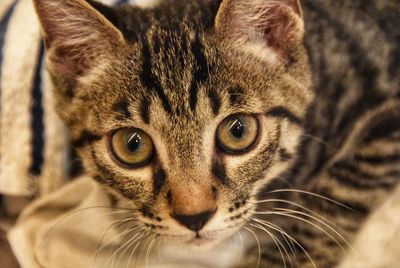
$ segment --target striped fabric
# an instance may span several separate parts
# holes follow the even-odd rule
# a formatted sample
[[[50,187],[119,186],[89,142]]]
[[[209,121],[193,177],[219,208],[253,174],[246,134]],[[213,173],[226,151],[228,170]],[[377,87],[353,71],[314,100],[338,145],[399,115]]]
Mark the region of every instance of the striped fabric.
[[[0,0],[0,124],[0,194],[30,197],[36,197],[52,192],[76,175],[80,168],[79,160],[73,157],[66,132],[63,125],[54,110],[54,100],[52,88],[48,75],[44,67],[44,47],[40,37],[40,32],[31,0]],[[126,4],[130,0],[101,0],[104,4],[117,5]]]

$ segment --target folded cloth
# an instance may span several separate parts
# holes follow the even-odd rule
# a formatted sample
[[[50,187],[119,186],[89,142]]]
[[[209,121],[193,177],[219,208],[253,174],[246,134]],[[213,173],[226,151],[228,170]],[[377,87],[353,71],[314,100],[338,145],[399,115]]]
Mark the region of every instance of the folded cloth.
[[[374,212],[361,230],[353,245],[354,250],[350,250],[342,262],[337,268],[391,268],[400,267],[400,245],[399,241],[400,237],[400,218],[399,214],[400,210],[400,186],[398,186],[396,190],[381,207]]]
[[[22,267],[26,268],[53,267],[61,268],[112,267],[169,267],[173,268],[186,267],[232,267],[240,257],[243,243],[235,237],[212,249],[197,250],[191,249],[179,244],[174,244],[168,241],[154,240],[154,236],[149,236],[138,228],[134,220],[134,211],[113,206],[113,201],[103,187],[89,177],[84,176],[68,184],[59,190],[36,201],[23,212],[16,225],[9,234],[9,239],[14,252]]]
[[[199,267],[235,267],[243,254],[245,244],[250,238],[246,232],[241,233],[242,240],[234,238],[228,240],[215,248],[194,251],[183,246],[166,241],[153,240],[153,236],[149,237],[138,228],[133,218],[135,213],[131,210],[126,210],[127,206],[120,204],[116,207],[112,206],[115,202],[103,187],[89,177],[83,176],[51,194],[36,201],[25,210],[14,227],[9,234],[9,240],[18,260],[23,268],[54,267],[58,268],[117,267],[155,267],[160,268],[169,267],[173,268],[186,267],[194,268]],[[353,246],[339,268],[388,268],[397,267],[400,262],[400,247],[398,241],[400,234],[400,220],[397,213],[400,203],[400,186],[393,196],[376,211],[365,225]]]
[[[51,84],[43,63],[44,48],[41,40],[39,26],[34,10],[32,0],[22,0],[6,1],[2,0],[0,6],[0,52],[0,89],[1,93],[0,126],[0,193],[8,195],[29,197],[42,195],[55,190],[65,183],[66,152],[68,149],[64,127],[54,110],[54,98]]]
[[[33,197],[43,196],[61,187],[79,170],[79,165],[73,157],[67,133],[63,124],[54,109],[55,103],[53,87],[44,64],[44,58],[45,50],[41,39],[39,23],[35,13],[32,0],[0,0],[0,194],[16,196]],[[134,0],[98,0],[104,4],[115,5],[134,3]]]

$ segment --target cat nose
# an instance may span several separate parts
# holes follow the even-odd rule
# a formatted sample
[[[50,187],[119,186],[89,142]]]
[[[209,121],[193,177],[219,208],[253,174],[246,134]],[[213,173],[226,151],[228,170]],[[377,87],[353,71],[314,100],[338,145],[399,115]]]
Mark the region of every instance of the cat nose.
[[[205,212],[193,215],[172,215],[172,217],[180,223],[189,229],[195,232],[196,232],[200,231],[215,213],[216,210],[212,211],[211,210]]]

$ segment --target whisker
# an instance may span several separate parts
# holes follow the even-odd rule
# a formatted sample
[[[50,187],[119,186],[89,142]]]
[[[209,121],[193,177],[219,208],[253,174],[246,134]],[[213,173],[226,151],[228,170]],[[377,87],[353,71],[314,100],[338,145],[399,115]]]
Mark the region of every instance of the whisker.
[[[114,267],[115,259],[118,255],[118,251],[119,252],[127,246],[130,242],[136,238],[141,234],[139,233],[135,234],[134,234],[132,238],[131,238],[126,242],[119,246],[115,252],[113,252],[113,253],[109,259],[105,264],[107,264],[111,259],[111,267]],[[131,233],[138,229],[140,227],[136,227],[132,229],[130,229],[128,233]]]
[[[149,245],[146,252],[145,262],[146,268],[148,267],[148,258],[150,253],[153,246],[156,241],[156,238],[153,238],[149,244]]]
[[[241,245],[240,254],[238,259],[239,261],[243,258],[244,250],[244,239],[240,231],[237,231],[237,233],[239,237]]]
[[[260,264],[261,258],[261,249],[260,242],[257,236],[254,231],[253,232],[250,228],[244,227],[243,228],[248,231],[254,236],[258,246],[258,256],[257,265],[256,267],[258,268]]]
[[[105,247],[114,240],[120,236],[117,236],[113,239],[104,245],[102,246],[103,241],[108,231],[112,229],[115,226],[113,225],[121,226],[124,224],[129,223],[133,218],[134,217],[120,220],[114,222],[104,231],[101,239],[98,244],[98,247],[94,254],[94,256],[93,267],[94,267],[96,262],[98,253]],[[125,231],[119,234],[120,235],[126,232],[131,230],[125,230]]]
[[[141,244],[145,238],[143,234],[142,233],[138,240],[138,242],[133,249],[130,254],[129,257],[126,268],[129,268],[130,266],[131,261],[134,254],[136,250]],[[134,243],[133,241],[132,244]]]
[[[319,230],[324,233],[330,238],[346,253],[346,251],[340,243],[328,232],[316,224],[310,221],[300,217],[293,215],[289,213],[281,212],[271,212],[271,214],[276,215],[284,216],[300,220],[313,226]]]
[[[243,238],[241,236],[240,231],[236,231],[234,234],[234,238],[233,242],[235,246],[239,246],[240,250],[239,250],[240,252],[237,257],[235,263],[239,263],[242,258],[242,255],[244,246],[243,242],[244,244]]]
[[[160,253],[160,248],[162,241],[163,240],[159,239],[157,245],[157,252],[158,258],[161,262],[162,260]]]
[[[335,149],[334,148],[332,145],[320,138],[319,137],[308,134],[304,134],[303,132],[302,136],[305,137],[307,137],[312,139],[325,145],[331,149]]]
[[[267,199],[263,200],[260,200],[256,202],[252,202],[256,204],[274,202],[279,202],[293,205],[306,211],[317,217],[318,217],[326,222],[327,222],[331,224],[337,228],[340,229],[336,224],[310,209],[295,202],[289,201],[290,200],[278,199]]]
[[[141,237],[141,241],[138,242],[135,246],[131,252],[131,254],[130,254],[126,268],[130,268],[130,264],[134,255],[135,252],[139,247],[143,241],[143,239],[145,238]],[[134,267],[136,267],[137,260],[137,256],[135,256],[135,263]]]
[[[132,238],[124,244],[127,246],[124,246],[125,248],[121,253],[120,255],[122,259],[124,255],[132,244],[133,244],[140,239],[141,234],[140,232],[135,234],[134,234]],[[138,229],[137,227],[136,230]]]
[[[275,193],[290,192],[306,194],[316,197],[318,197],[325,200],[333,203],[338,205],[351,211],[356,212],[355,210],[348,206],[330,198],[314,193],[302,190],[292,189],[280,189],[278,190],[271,191],[268,193]]]
[[[76,215],[78,213],[85,212],[89,210],[96,209],[105,209],[120,210],[124,210],[122,211],[112,211],[112,213],[122,213],[132,211],[137,211],[137,209],[127,208],[117,208],[106,206],[91,206],[93,207],[88,207],[74,210],[61,217],[46,233],[38,244],[37,248],[38,247],[42,247],[44,242],[50,235],[54,230],[56,228],[62,223],[71,217]]]
[[[281,242],[277,239],[275,235],[274,235],[270,232],[264,228],[264,227],[257,224],[249,224],[252,226],[261,230],[265,231],[271,238],[273,240],[279,251],[283,262],[284,268],[288,267],[287,266],[286,263],[285,258],[281,249],[282,246],[284,250],[290,261],[290,257],[286,249]],[[290,262],[291,264],[291,261]],[[291,265],[292,267],[292,264]]]
[[[276,209],[281,211],[285,211],[302,215],[310,218],[313,219],[322,224],[328,228],[338,236],[352,249],[354,253],[356,253],[353,247],[352,246],[345,237],[344,237],[337,231],[331,226],[323,221],[311,215],[301,212],[289,209],[281,208],[276,208]]]
[[[260,223],[260,224],[264,224],[270,228],[275,230],[279,232],[284,235],[293,242],[305,253],[307,257],[311,262],[314,268],[317,268],[315,263],[310,255],[300,243],[294,238],[281,228],[275,225],[277,227],[274,227],[274,224],[261,220],[253,218],[251,219]]]
[[[294,256],[296,254],[293,248],[293,241],[288,241],[286,237],[282,231],[284,230],[278,226],[274,224],[260,219],[253,218],[250,220],[252,220],[260,224],[261,224],[265,223],[269,225],[267,227],[271,228],[271,226],[275,227],[274,230],[279,232],[280,233],[282,237],[285,241]]]

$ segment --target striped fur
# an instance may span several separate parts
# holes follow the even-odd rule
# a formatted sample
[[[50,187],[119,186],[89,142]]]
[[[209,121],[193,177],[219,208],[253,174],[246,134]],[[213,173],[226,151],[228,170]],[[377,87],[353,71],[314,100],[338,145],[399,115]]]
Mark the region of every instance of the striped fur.
[[[217,207],[217,212],[200,235],[218,242],[244,226],[261,239],[261,259],[258,259],[258,242],[249,238],[245,257],[239,267],[282,267],[284,263],[298,267],[333,267],[339,263],[360,228],[369,214],[377,208],[398,183],[400,174],[400,119],[399,46],[400,26],[396,19],[400,6],[395,1],[303,0],[301,13],[296,1],[248,0],[202,1],[165,1],[154,7],[144,9],[133,6],[108,7],[89,0],[90,8],[80,0],[70,0],[79,10],[55,0],[48,6],[43,1],[35,1],[45,38],[67,29],[81,39],[85,29],[64,21],[55,22],[47,13],[63,11],[77,17],[84,13],[96,19],[96,31],[111,31],[112,36],[123,36],[124,40],[107,47],[107,35],[92,36],[92,40],[73,40],[76,47],[83,43],[93,57],[89,57],[60,38],[59,43],[47,42],[46,62],[50,73],[41,76],[42,49],[38,41],[33,54],[38,54],[37,61],[24,75],[31,92],[24,91],[25,115],[18,118],[25,127],[36,129],[18,140],[31,157],[20,166],[10,165],[6,155],[11,149],[2,145],[2,174],[19,174],[16,169],[29,173],[29,179],[21,182],[32,184],[32,179],[44,174],[47,165],[53,168],[64,163],[60,158],[52,160],[52,152],[60,152],[63,143],[52,143],[48,137],[48,122],[54,119],[45,103],[56,104],[58,114],[68,128],[72,144],[84,162],[85,171],[119,199],[140,211],[136,220],[141,230],[164,236],[179,235],[183,241],[192,235],[171,217],[172,206],[179,201],[188,215],[199,213],[206,208]],[[107,138],[113,131],[125,127],[138,127],[150,134],[156,147],[156,156],[151,164],[140,169],[126,169],[114,162],[107,148]],[[225,117],[236,113],[257,114],[262,128],[254,150],[239,156],[224,155],[215,144],[214,130]],[[6,82],[13,68],[2,68],[2,100],[14,97]],[[57,58],[66,55],[72,60],[83,57],[79,64],[65,72]],[[46,192],[59,186],[58,185],[36,186],[35,191]],[[54,96],[47,95],[46,85],[54,87]],[[2,118],[17,118],[6,113],[2,102]],[[0,27],[11,27],[5,15]],[[32,193],[31,186],[23,185],[24,194]],[[4,192],[11,191],[11,186],[0,184]],[[2,131],[11,123],[2,121]],[[284,253],[275,243],[285,247]],[[86,23],[87,31],[93,25]]]
[[[375,2],[371,1],[302,1],[307,28],[306,43],[312,63],[317,96],[309,111],[307,120],[308,124],[300,151],[301,158],[290,172],[286,179],[299,189],[322,195],[346,205],[346,208],[303,193],[294,193],[280,198],[296,202],[316,212],[339,231],[347,241],[352,241],[354,235],[370,213],[382,203],[399,181],[400,171],[400,142],[398,138],[400,127],[399,71],[397,67],[399,62],[399,24],[394,15],[400,10],[400,5],[392,1]],[[338,264],[343,253],[341,248],[324,233],[310,224],[300,224],[299,219],[282,216],[282,221],[266,218],[273,223],[277,221],[306,248],[318,267],[332,267]],[[282,263],[279,252],[271,259],[271,250],[266,250],[264,256],[270,267],[281,267]],[[313,267],[310,260],[303,252],[290,259],[301,267]],[[325,230],[338,239],[345,249],[349,248],[345,242],[319,222],[306,217],[315,225]],[[298,207],[289,205],[290,209],[302,212],[307,212]],[[366,263],[367,267],[376,267],[380,263],[370,264]],[[285,204],[279,203],[275,206],[286,208]],[[294,177],[289,174],[295,174],[296,184],[292,182]]]

